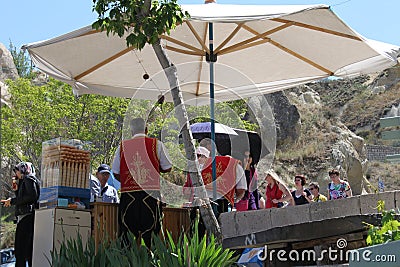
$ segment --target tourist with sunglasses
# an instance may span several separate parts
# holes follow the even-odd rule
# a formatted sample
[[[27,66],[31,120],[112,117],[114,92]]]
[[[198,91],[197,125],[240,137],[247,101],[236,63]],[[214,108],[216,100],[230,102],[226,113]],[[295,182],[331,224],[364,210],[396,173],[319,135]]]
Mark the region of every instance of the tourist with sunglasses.
[[[320,194],[319,189],[319,184],[316,182],[311,182],[309,185],[309,190],[313,196],[313,202],[323,202],[327,201],[327,197],[322,194]]]
[[[300,175],[300,174],[295,176],[295,182],[296,190],[292,191],[291,193],[295,203],[295,205],[300,205],[307,204],[312,202],[312,196],[310,191],[306,188],[304,188],[304,186],[306,183],[306,179],[304,175]]]

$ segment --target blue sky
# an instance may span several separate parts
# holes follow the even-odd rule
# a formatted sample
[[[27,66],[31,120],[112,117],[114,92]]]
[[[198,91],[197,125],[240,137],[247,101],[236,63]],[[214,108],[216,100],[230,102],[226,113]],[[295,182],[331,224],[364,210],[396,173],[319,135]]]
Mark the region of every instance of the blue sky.
[[[92,23],[96,18],[96,14],[92,12],[92,0],[14,0],[12,1],[1,1],[2,10],[0,18],[0,42],[9,48],[10,40],[18,48],[25,44],[48,39],[63,34]],[[393,44],[400,45],[400,35],[399,20],[400,0],[336,0],[332,1],[288,0],[217,0],[219,4],[313,4],[325,4],[330,5],[335,13],[341,18],[351,27],[365,37]],[[181,4],[200,4],[204,1],[198,0],[177,0]]]

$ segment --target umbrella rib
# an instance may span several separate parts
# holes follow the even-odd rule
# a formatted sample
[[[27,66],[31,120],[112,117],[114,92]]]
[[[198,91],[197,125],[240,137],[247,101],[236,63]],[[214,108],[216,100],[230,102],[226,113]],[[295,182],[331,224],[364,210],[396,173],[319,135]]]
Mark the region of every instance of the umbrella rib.
[[[265,37],[264,38],[266,42],[269,42],[275,46],[297,58],[307,63],[324,72],[330,75],[334,74],[333,73],[333,72],[327,69],[308,59],[285,47],[269,38]],[[247,24],[244,28],[250,32],[256,35],[259,35],[259,33],[250,27],[247,26]],[[254,43],[261,44],[262,44],[262,42],[256,42]],[[287,22],[289,23],[293,26],[293,22]]]
[[[229,53],[235,52],[241,50],[255,46],[269,42],[270,42],[270,38],[266,38],[266,36],[264,39],[250,43],[239,46],[233,47],[228,51],[222,51],[217,55],[223,55]]]
[[[303,23],[297,22],[292,21],[279,18],[275,18],[270,20],[282,23],[294,23],[294,26],[305,28],[309,29],[326,33],[333,35],[335,35],[346,38],[362,41],[362,40],[360,37],[352,35],[339,32],[323,28],[307,24]]]
[[[118,58],[125,54],[134,49],[134,48],[135,47],[131,46],[110,57],[89,69],[74,77],[75,80],[78,80],[87,75],[91,73],[105,65],[117,58]]]
[[[186,50],[177,48],[172,46],[166,45],[166,49],[182,54],[193,55],[198,56],[202,56],[203,54],[204,53],[200,53],[195,51]]]
[[[277,42],[276,42],[271,39],[270,38],[269,42],[280,49],[305,62],[322,71],[328,74],[328,75],[332,75],[335,74],[331,71],[318,64],[311,60],[297,53],[292,50],[288,49],[288,48],[283,46]]]
[[[304,57],[297,53],[285,47],[269,38],[263,37],[269,42],[280,49],[305,62],[326,73],[330,75],[333,75],[333,72],[325,68],[311,60],[305,57]],[[246,25],[244,28],[250,32],[256,35],[260,34],[257,31]],[[294,22],[288,21],[286,22],[289,24],[294,25]]]
[[[221,50],[220,50],[218,54],[226,54],[233,51],[237,51],[239,46],[247,45],[252,42],[257,40],[258,39],[262,39],[271,34],[284,29],[293,25],[295,23],[288,23],[275,28],[266,32],[262,33],[261,34],[256,32],[253,30],[249,31],[255,34],[257,35],[248,39],[233,45]],[[244,24],[243,27],[244,28],[247,30],[252,29]]]
[[[223,47],[234,37],[245,24],[243,23],[239,23],[241,24],[238,24],[236,28],[234,30],[214,51],[215,55],[216,53],[217,55],[222,48]]]
[[[201,83],[200,83],[202,68],[202,63],[204,59],[204,55],[201,55],[201,59],[198,64],[199,64],[199,70],[197,74],[196,91],[195,95],[198,96],[199,96],[200,89]],[[209,24],[207,23],[203,33],[203,40],[206,40],[207,35],[208,31],[208,26]]]
[[[194,54],[199,55],[204,54],[204,50],[203,52],[202,50],[190,45],[178,40],[171,37],[170,36],[162,35],[161,38],[176,44],[189,49],[193,51],[182,50],[184,49],[175,48],[178,49],[176,50],[182,51],[182,53],[187,54],[191,54],[196,53]],[[171,49],[171,46],[167,46],[170,47]],[[186,52],[183,51],[188,51]]]
[[[210,53],[210,51],[208,47],[206,46],[205,41],[205,36],[202,40],[201,38],[197,32],[189,21],[186,21],[186,23],[193,34],[194,36],[202,47],[205,52],[206,50],[206,53]],[[207,24],[208,26],[208,23]]]

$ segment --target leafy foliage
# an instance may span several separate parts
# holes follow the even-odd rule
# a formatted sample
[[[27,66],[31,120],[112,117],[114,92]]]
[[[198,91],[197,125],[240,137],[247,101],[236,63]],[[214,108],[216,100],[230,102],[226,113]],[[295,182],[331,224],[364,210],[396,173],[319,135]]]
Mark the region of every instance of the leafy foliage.
[[[381,227],[368,224],[369,229],[367,239],[366,241],[368,245],[373,245],[380,244],[392,241],[400,240],[400,223],[395,217],[396,213],[394,210],[384,211],[384,201],[378,201],[378,211],[382,213],[382,225]]]
[[[74,240],[67,240],[61,244],[60,249],[51,251],[51,261],[53,267],[65,267],[69,266],[90,267],[123,266],[158,266],[163,267],[196,266],[201,267],[218,266],[229,266],[233,265],[237,258],[233,256],[233,251],[223,249],[221,245],[216,243],[214,236],[211,236],[208,241],[206,236],[201,238],[195,233],[191,239],[185,234],[181,235],[177,244],[173,240],[171,235],[167,230],[167,235],[166,240],[159,236],[153,236],[153,241],[151,250],[147,250],[142,239],[141,245],[138,246],[134,235],[130,232],[128,235],[129,242],[132,246],[125,246],[120,237],[115,240],[110,240],[106,238],[100,243],[96,251],[94,239],[91,236],[85,248],[80,236]],[[197,234],[197,225],[194,231]]]
[[[19,76],[23,78],[31,78],[35,75],[33,71],[33,67],[32,64],[25,51],[21,50],[18,51],[16,47],[10,41],[9,48],[10,52],[13,58],[14,63],[18,72]]]
[[[170,262],[163,262],[162,266],[211,266],[215,267],[226,266],[232,266],[238,258],[234,256],[234,252],[227,249],[225,251],[212,234],[209,238],[199,236],[197,229],[198,229],[198,220],[197,220],[191,237],[189,237],[185,234],[181,235],[176,245],[175,244],[170,233],[167,231],[167,247],[173,255],[177,256],[178,265],[174,261],[174,265],[166,265]],[[162,254],[164,248],[160,243],[158,244],[162,249],[157,250],[157,239],[155,239],[157,255]]]
[[[126,37],[127,46],[132,46],[139,50],[143,48],[146,43],[153,44],[159,39],[159,35],[166,33],[169,34],[171,29],[173,29],[179,24],[183,22],[183,19],[189,15],[182,11],[176,0],[157,0],[153,1],[135,0],[94,0],[93,10],[98,13],[98,20],[92,24],[92,27],[98,30],[106,30],[107,34],[111,33],[116,34],[120,37],[124,36],[126,32],[130,29],[129,33]]]
[[[17,160],[30,160],[40,171],[42,142],[58,137],[69,139],[74,138],[91,142],[92,164],[109,163],[119,142],[123,119],[129,101],[125,99],[91,95],[86,95],[79,97],[75,97],[70,86],[64,83],[51,79],[45,86],[34,86],[29,79],[20,79],[7,82],[11,96],[10,105],[2,107],[1,117],[2,121],[1,127],[2,135],[1,141],[3,157]]]

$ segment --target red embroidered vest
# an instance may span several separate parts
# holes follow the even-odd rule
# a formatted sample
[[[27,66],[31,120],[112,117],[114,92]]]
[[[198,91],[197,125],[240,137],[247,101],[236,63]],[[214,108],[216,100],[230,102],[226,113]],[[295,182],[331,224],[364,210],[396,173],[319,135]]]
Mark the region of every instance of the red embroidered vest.
[[[231,157],[225,156],[216,156],[216,188],[217,192],[224,196],[233,206],[234,200],[236,180],[236,167],[239,161]],[[203,180],[207,190],[213,191],[212,178],[212,160],[213,159],[209,158],[205,165],[206,167],[202,172]]]
[[[157,139],[142,136],[144,137],[136,137],[132,139],[122,141],[120,148],[120,172],[121,192],[128,192],[148,190],[160,190],[160,168],[159,159],[157,153]]]

